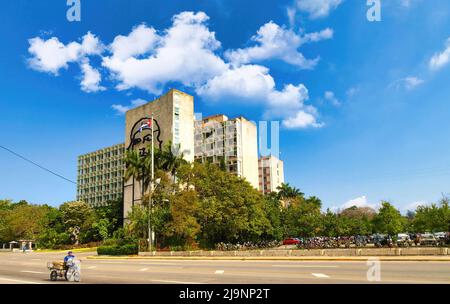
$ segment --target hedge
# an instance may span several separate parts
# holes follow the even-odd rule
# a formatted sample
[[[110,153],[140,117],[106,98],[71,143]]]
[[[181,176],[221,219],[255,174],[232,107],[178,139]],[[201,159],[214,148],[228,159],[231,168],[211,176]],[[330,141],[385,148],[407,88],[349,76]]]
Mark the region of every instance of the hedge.
[[[138,254],[138,245],[134,244],[125,244],[127,245],[117,246],[118,245],[112,246],[101,246],[97,248],[97,251],[98,255],[134,255]]]

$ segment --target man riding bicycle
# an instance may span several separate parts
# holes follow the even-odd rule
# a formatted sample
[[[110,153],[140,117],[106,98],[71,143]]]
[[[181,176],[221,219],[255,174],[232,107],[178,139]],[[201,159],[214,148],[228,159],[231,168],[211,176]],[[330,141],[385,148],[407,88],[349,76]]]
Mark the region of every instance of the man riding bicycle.
[[[64,259],[64,264],[66,265],[69,260],[72,260],[76,257],[74,256],[72,251],[69,251],[68,254]]]

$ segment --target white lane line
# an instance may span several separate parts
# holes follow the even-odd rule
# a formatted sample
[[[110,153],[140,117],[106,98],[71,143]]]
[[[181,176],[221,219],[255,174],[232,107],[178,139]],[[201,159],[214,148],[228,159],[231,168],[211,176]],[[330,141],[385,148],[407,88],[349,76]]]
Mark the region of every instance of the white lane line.
[[[329,276],[325,274],[319,273],[312,273],[312,275],[318,278],[329,278]]]
[[[167,266],[178,265],[180,264],[172,263],[140,263],[140,265],[150,265],[148,266],[155,265],[160,265]]]
[[[37,261],[41,261],[41,259],[32,259],[30,260]]]
[[[206,283],[194,282],[177,281],[169,280],[148,280],[151,282],[169,283],[180,284],[204,284]]]
[[[337,268],[340,266],[332,265],[270,265],[273,267],[278,267],[295,268]]]
[[[5,281],[18,283],[27,284],[41,284],[43,283],[29,281],[19,280],[4,278],[0,277],[0,282],[1,280]]]
[[[98,266],[91,266],[87,267],[87,269],[93,269],[97,267]]]
[[[138,271],[147,271],[149,269],[147,268],[143,268]]]
[[[224,272],[224,270],[217,270],[216,269],[215,274],[223,274]]]
[[[33,271],[24,270],[20,272],[25,273],[29,273],[38,274],[42,274],[45,272]]]

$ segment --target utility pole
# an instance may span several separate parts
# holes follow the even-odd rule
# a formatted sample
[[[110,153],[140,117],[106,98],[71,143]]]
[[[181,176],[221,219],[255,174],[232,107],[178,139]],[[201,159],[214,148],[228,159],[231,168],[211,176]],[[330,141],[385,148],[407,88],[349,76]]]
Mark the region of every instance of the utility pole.
[[[150,252],[152,251],[153,243],[153,236],[152,225],[151,220],[152,212],[154,185],[154,128],[154,119],[153,114],[152,112],[151,119],[151,130],[152,134],[151,139],[151,184],[150,182],[151,193],[149,205],[149,217],[148,224],[149,244],[149,248]]]

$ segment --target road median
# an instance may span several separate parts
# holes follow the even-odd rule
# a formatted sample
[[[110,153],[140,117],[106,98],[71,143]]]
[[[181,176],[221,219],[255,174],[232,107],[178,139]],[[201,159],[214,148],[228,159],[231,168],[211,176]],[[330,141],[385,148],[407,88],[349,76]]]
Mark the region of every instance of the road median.
[[[371,257],[375,257],[385,261],[450,261],[450,250],[447,248],[345,248],[340,249],[323,249],[301,250],[296,249],[290,250],[282,249],[260,250],[236,251],[167,251],[141,252],[136,256],[93,256],[87,257],[93,259],[167,259],[190,260],[297,260],[301,261],[312,260],[322,260],[361,261],[366,260]]]

